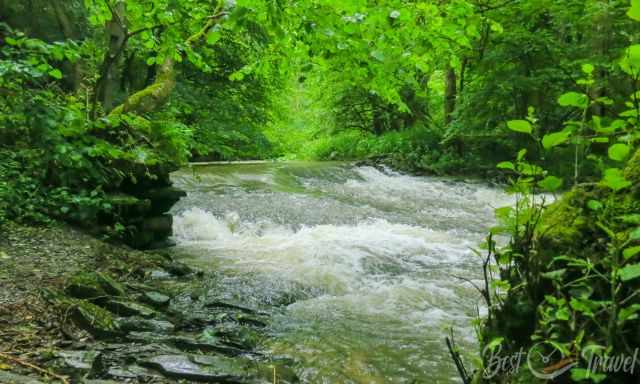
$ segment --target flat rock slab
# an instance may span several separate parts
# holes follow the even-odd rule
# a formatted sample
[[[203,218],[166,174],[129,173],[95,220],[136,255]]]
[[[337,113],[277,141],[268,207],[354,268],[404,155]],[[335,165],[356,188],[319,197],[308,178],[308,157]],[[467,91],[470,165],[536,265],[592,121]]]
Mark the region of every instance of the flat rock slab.
[[[142,365],[158,370],[164,375],[171,378],[188,380],[200,382],[219,383],[245,383],[250,373],[250,368],[248,364],[240,360],[222,356],[200,355],[159,355],[141,362]]]
[[[170,297],[158,292],[152,291],[148,291],[150,292],[145,292],[141,298],[141,300],[147,303],[156,307],[163,307],[168,305],[171,299]]]
[[[58,357],[62,359],[65,365],[70,368],[77,370],[88,371],[92,369],[96,361],[100,356],[100,352],[96,351],[62,351],[57,353]]]
[[[151,318],[156,316],[157,312],[152,308],[142,304],[137,303],[130,301],[118,299],[112,299],[107,301],[104,305],[104,307],[113,313],[119,316],[138,316],[146,318]]]
[[[127,318],[119,318],[118,323],[121,330],[127,331],[150,332],[169,333],[174,331],[175,327],[173,324],[167,321],[146,319],[138,317],[129,317]]]
[[[0,370],[0,383],[23,384],[44,384],[43,382],[35,379],[31,377],[11,373]]]

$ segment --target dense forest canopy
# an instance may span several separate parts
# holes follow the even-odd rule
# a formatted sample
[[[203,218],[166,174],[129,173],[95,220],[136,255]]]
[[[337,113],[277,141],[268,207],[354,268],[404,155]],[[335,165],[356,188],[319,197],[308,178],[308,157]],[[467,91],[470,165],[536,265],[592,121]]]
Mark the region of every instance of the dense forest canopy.
[[[139,219],[142,211],[156,218],[167,211],[143,205],[150,192],[170,188],[169,173],[191,161],[266,159],[333,160],[364,160],[380,162],[410,173],[473,176],[506,182],[519,198],[517,206],[497,210],[500,224],[493,232],[513,238],[508,248],[498,251],[490,237],[485,247],[495,259],[501,282],[483,291],[490,311],[480,336],[484,345],[497,345],[507,339],[512,350],[535,340],[550,340],[569,356],[589,344],[610,352],[631,353],[638,339],[639,215],[638,117],[640,113],[640,1],[616,0],[348,0],[0,0],[0,219],[36,224],[58,219],[90,227],[95,233],[146,247],[154,238],[139,238],[145,229],[162,225]],[[566,196],[548,210],[538,194],[568,191]],[[585,380],[585,372],[574,371],[572,379]]]

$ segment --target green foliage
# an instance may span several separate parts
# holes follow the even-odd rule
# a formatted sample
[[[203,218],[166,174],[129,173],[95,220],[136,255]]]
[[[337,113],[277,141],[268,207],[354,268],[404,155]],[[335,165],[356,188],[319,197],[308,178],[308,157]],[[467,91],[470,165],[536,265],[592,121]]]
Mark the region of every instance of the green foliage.
[[[56,217],[84,223],[96,223],[99,216],[111,213],[112,207],[104,198],[105,194],[117,187],[123,182],[140,176],[140,170],[164,164],[178,164],[186,160],[188,147],[184,129],[180,126],[164,124],[126,115],[117,121],[88,121],[85,101],[74,95],[64,94],[56,81],[60,77],[52,65],[59,58],[77,58],[76,45],[49,44],[35,39],[26,39],[21,33],[14,33],[5,27],[5,32],[16,38],[0,52],[0,66],[3,70],[0,76],[0,150],[3,165],[0,169],[0,216],[30,222],[44,222]]]
[[[633,357],[635,347],[640,341],[637,333],[640,302],[637,296],[640,273],[640,249],[636,218],[640,209],[638,195],[624,193],[634,185],[629,179],[635,178],[637,170],[629,159],[631,152],[637,152],[638,115],[623,111],[617,116],[605,118],[590,114],[590,109],[601,103],[612,105],[607,100],[590,97],[595,66],[586,64],[581,67],[586,77],[577,81],[586,91],[562,93],[558,100],[559,105],[579,111],[580,120],[567,120],[562,131],[545,134],[541,139],[536,135],[537,129],[515,130],[527,134],[541,148],[538,166],[525,161],[526,149],[517,154],[515,162],[502,162],[496,166],[512,174],[511,190],[518,198],[515,209],[508,207],[495,211],[500,223],[493,231],[497,234],[507,234],[512,239],[507,246],[495,251],[496,265],[501,282],[493,287],[494,305],[481,333],[484,345],[492,346],[492,340],[500,339],[509,350],[525,349],[534,344],[545,343],[562,352],[564,357],[573,356],[580,365],[573,368],[570,376],[573,381],[587,380],[597,382],[607,379],[614,383],[630,379],[629,374],[621,371],[591,372],[586,369],[585,356],[595,353],[602,357],[625,354]],[[539,190],[552,193],[562,187],[563,179],[551,175],[543,168],[544,158],[568,143],[574,145],[574,188],[547,208],[545,196],[538,194]],[[581,162],[590,161],[602,172],[594,184],[578,184]],[[637,75],[628,56],[622,63],[622,70],[633,78]],[[524,313],[517,313],[512,309],[523,305],[532,309]],[[635,89],[627,106],[634,106]],[[530,113],[528,120],[537,123]],[[592,150],[597,143],[598,151]]]

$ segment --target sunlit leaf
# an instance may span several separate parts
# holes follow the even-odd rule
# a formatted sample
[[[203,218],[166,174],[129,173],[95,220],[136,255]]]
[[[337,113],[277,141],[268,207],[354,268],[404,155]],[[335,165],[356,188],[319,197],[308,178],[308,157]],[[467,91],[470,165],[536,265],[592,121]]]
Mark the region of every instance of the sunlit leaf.
[[[546,149],[549,149],[558,145],[564,144],[570,136],[570,130],[564,130],[562,131],[553,133],[545,135],[542,140],[543,147]]]
[[[622,281],[627,281],[635,279],[639,277],[640,277],[640,263],[629,265],[619,270],[618,275]]]
[[[635,246],[633,247],[627,248],[624,250],[623,251],[623,256],[625,260],[627,260],[635,256],[639,253],[640,253],[640,246]]]
[[[631,182],[625,179],[623,172],[617,168],[610,168],[605,170],[605,174],[602,182],[608,187],[615,191],[621,190],[631,186]]]
[[[512,120],[507,122],[507,125],[509,129],[516,132],[532,134],[532,127],[531,125],[528,121],[524,120]]]
[[[549,192],[553,192],[557,190],[562,187],[563,181],[562,179],[554,176],[548,176],[539,182],[538,181],[538,186],[539,186]]]
[[[587,95],[581,93],[573,92],[569,92],[560,96],[558,100],[559,105],[564,106],[571,106],[581,108],[585,108],[588,104],[589,100]]]
[[[608,156],[613,160],[617,161],[621,161],[625,160],[628,156],[630,152],[630,149],[628,145],[620,143],[619,143],[612,145],[608,150]]]

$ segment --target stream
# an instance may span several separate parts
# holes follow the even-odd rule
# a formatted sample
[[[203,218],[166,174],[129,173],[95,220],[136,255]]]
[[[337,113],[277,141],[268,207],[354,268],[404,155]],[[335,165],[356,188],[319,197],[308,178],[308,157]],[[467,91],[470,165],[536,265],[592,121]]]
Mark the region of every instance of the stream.
[[[378,168],[341,163],[280,162],[255,164],[195,165],[177,172],[172,177],[175,185],[189,193],[173,208],[175,253],[182,261],[198,267],[218,271],[220,278],[212,284],[220,295],[268,311],[272,319],[268,329],[269,336],[262,348],[273,354],[290,357],[296,361],[297,372],[304,383],[455,383],[459,381],[444,341],[450,327],[455,329],[456,341],[469,357],[478,353],[472,321],[483,309],[479,293],[460,277],[481,283],[481,259],[470,250],[483,240],[494,220],[493,209],[509,204],[512,199],[500,190],[481,183],[430,177],[413,177]]]

